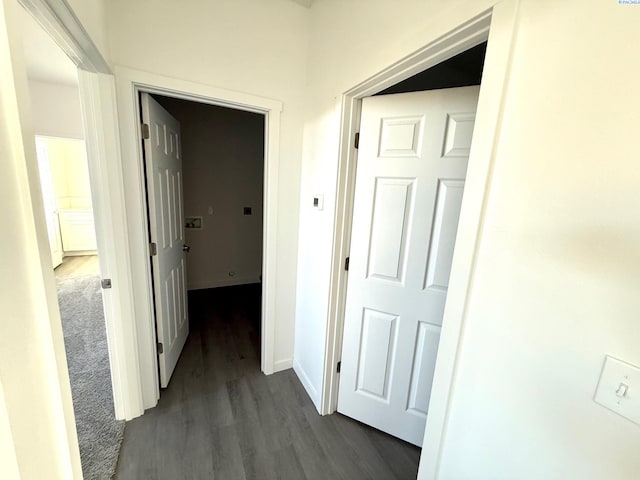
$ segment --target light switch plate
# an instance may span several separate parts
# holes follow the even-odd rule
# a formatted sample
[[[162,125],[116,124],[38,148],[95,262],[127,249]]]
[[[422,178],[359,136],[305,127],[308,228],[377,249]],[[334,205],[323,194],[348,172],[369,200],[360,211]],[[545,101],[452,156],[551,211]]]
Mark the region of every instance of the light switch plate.
[[[323,210],[323,195],[321,194],[317,194],[313,196],[313,207],[317,209],[318,210]]]
[[[640,368],[631,364],[607,355],[604,364],[594,397],[595,402],[607,408],[639,425],[640,425]]]

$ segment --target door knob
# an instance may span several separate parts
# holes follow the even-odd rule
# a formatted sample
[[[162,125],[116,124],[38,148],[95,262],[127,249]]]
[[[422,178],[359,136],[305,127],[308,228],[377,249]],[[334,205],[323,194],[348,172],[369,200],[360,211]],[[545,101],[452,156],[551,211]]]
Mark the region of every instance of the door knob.
[[[190,250],[190,246],[185,244],[184,244],[182,248],[183,252],[187,252],[187,254]]]

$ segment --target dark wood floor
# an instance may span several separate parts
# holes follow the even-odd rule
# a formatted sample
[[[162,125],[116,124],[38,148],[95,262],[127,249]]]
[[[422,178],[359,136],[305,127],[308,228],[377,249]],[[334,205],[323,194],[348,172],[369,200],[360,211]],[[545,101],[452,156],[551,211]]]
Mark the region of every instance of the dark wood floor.
[[[189,297],[191,332],[168,389],[162,391],[158,406],[141,417],[127,423],[116,475],[116,479],[219,479],[223,480],[250,479],[283,479],[287,480],[322,479],[416,479],[420,449],[339,414],[320,417],[292,369],[266,377],[259,370],[259,286],[251,285],[192,292]]]

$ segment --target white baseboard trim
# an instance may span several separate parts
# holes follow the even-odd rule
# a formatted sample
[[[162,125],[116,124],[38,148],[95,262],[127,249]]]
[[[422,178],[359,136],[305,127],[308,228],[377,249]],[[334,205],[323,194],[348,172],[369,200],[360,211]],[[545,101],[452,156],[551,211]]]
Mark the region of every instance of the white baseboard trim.
[[[67,251],[63,252],[63,259],[64,257],[83,256],[94,256],[98,254],[97,250],[87,250],[85,251]]]
[[[279,360],[274,362],[274,373],[276,373],[284,370],[291,369],[293,366],[293,361],[292,357],[287,359]]]
[[[210,280],[195,282],[189,282],[187,286],[188,290],[196,290],[214,288],[229,286],[234,286],[257,283],[260,283],[258,277],[232,277],[228,279],[218,280]]]
[[[309,378],[304,370],[297,361],[293,360],[293,367],[294,371],[298,377],[306,391],[309,396],[317,409],[318,413],[320,413],[320,397],[317,391],[314,387]]]

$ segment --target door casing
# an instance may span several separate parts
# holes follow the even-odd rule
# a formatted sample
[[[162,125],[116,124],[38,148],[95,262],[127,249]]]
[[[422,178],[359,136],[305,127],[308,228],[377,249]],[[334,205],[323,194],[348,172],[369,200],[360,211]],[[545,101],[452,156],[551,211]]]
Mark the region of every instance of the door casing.
[[[155,324],[149,255],[148,230],[141,131],[139,116],[140,107],[139,93],[144,92],[263,114],[265,118],[263,258],[261,368],[266,375],[281,369],[274,361],[275,335],[276,259],[278,175],[281,102],[273,100],[122,67],[115,67],[116,83],[118,92],[119,118],[122,145],[123,175],[127,207],[127,225],[129,237],[129,252],[132,262],[133,295],[139,300],[136,304],[135,324],[137,333],[137,347],[142,403],[142,411],[155,406],[160,394],[158,378]]]
[[[65,0],[19,0],[19,5],[5,5],[11,18],[17,18],[15,9],[24,7],[38,22],[43,29],[78,67],[79,92],[82,104],[83,127],[88,157],[92,199],[97,218],[95,223],[101,274],[112,278],[117,286],[126,275],[126,258],[115,253],[114,248],[122,239],[118,231],[111,228],[113,218],[125,211],[120,190],[107,187],[109,179],[119,177],[120,157],[115,134],[115,94],[111,69]],[[69,380],[62,336],[54,333],[60,331],[59,311],[55,295],[55,279],[47,246],[45,225],[40,194],[37,188],[35,147],[29,134],[33,132],[29,113],[20,118],[10,117],[8,127],[26,134],[20,154],[24,154],[28,175],[38,250],[33,252],[34,257],[39,259],[41,276],[32,284],[42,286],[49,318],[42,318],[43,328],[49,320],[52,332],[49,354],[53,352],[54,363],[49,371],[56,374],[51,380],[60,388],[51,388],[51,397],[43,399],[53,404],[52,411],[60,413],[56,422],[56,442],[62,467],[71,476],[80,478],[82,474]],[[127,310],[130,305],[113,291],[103,291],[106,331],[109,348],[115,413],[117,418],[126,418],[125,384],[127,366],[119,359],[124,344],[120,340],[127,337],[126,324],[130,317]],[[28,103],[23,92],[27,92],[25,72],[17,72],[12,76],[19,91],[17,97],[17,112],[28,111]],[[23,65],[21,46],[17,41],[11,48],[12,57],[18,58],[17,65]],[[9,38],[20,38],[12,29],[8,29]],[[48,329],[44,338],[51,333]]]
[[[419,479],[438,478],[440,458],[447,425],[449,406],[453,393],[456,367],[468,301],[472,286],[472,279],[490,186],[496,139],[500,132],[504,100],[506,95],[518,14],[519,0],[504,0],[493,7],[471,18],[439,37],[429,39],[425,46],[394,63],[372,76],[364,79],[343,94],[340,124],[340,140],[336,197],[336,213],[333,234],[328,313],[320,413],[329,415],[337,410],[339,375],[336,367],[341,357],[347,282],[348,276],[343,267],[350,248],[357,151],[354,146],[355,135],[359,130],[362,98],[370,96],[435,65],[484,41],[488,42],[469,163],[440,341],[418,475]]]

